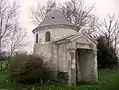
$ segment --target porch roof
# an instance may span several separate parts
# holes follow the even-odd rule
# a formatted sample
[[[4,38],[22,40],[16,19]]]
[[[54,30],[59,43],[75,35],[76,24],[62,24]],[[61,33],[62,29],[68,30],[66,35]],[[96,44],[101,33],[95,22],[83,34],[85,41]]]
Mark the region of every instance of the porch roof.
[[[98,44],[97,40],[96,40],[86,33],[82,33],[78,32],[75,34],[66,36],[55,40],[52,42],[62,43],[62,41],[66,41],[69,42],[74,41],[78,39],[82,39],[83,40],[79,43],[88,43],[88,42],[92,43],[96,45]]]

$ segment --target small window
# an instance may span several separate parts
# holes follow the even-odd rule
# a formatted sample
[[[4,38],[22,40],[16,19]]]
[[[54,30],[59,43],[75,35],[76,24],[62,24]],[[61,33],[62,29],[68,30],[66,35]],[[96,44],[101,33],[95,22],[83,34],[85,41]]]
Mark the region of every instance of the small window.
[[[36,34],[36,43],[38,43],[38,34]]]
[[[46,42],[49,42],[51,37],[50,32],[46,32],[45,39]]]

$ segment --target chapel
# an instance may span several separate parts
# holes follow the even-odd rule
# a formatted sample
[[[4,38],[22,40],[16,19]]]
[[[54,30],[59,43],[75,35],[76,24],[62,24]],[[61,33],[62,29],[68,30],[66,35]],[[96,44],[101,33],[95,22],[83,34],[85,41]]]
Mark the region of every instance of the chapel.
[[[86,33],[84,33],[78,32],[78,27],[72,24],[65,16],[60,10],[53,10],[49,12],[48,12],[46,16],[43,20],[33,31],[34,35],[35,35],[34,54],[39,56],[43,56],[44,57],[44,61],[49,69],[49,70],[46,75],[50,76],[49,77],[48,80],[59,81],[64,82],[70,84],[75,84],[83,82],[97,82],[98,80],[97,60],[97,41],[91,37],[91,36]]]

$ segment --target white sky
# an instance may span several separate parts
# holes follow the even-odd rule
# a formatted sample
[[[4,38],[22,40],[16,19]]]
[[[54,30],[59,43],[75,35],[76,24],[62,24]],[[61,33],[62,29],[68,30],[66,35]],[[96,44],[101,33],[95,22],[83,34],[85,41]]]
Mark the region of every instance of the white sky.
[[[20,0],[21,6],[21,12],[20,19],[22,27],[26,28],[28,33],[27,39],[25,39],[29,42],[28,46],[29,47],[25,49],[30,52],[32,51],[34,42],[32,41],[34,41],[34,37],[33,36],[32,31],[36,26],[32,23],[30,18],[31,14],[30,13],[31,7],[36,6],[37,4],[37,2],[38,0]],[[86,5],[91,5],[95,3],[94,13],[96,13],[96,15],[101,19],[105,19],[103,18],[107,17],[108,13],[113,14],[115,14],[116,19],[118,19],[119,21],[119,9],[118,11],[119,5],[119,0],[85,0]],[[40,3],[41,4],[45,3],[47,0],[39,0]],[[65,0],[56,0],[56,2],[61,3],[64,1],[67,1]]]

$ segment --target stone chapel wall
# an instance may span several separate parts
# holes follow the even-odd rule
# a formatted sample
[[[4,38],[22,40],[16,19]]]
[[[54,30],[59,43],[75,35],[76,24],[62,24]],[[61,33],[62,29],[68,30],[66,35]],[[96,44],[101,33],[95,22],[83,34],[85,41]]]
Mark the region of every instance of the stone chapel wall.
[[[51,41],[53,41],[57,39],[59,39],[66,36],[71,35],[76,33],[76,31],[72,29],[60,28],[56,28],[52,29],[45,29],[41,30],[36,33],[35,32],[35,37],[38,32],[39,40],[38,38],[39,42],[40,43],[44,43],[45,41],[45,34],[46,32],[50,32],[51,36]]]
[[[62,44],[58,45],[58,58],[59,68],[59,72],[68,72],[68,66],[67,53],[68,53],[67,50],[67,45],[65,44]]]
[[[40,56],[42,56],[44,59],[44,61],[48,67],[51,71],[57,71],[57,57],[56,46],[54,44],[50,43],[43,43],[45,44],[40,45],[42,44],[35,44],[34,47],[34,54]]]

